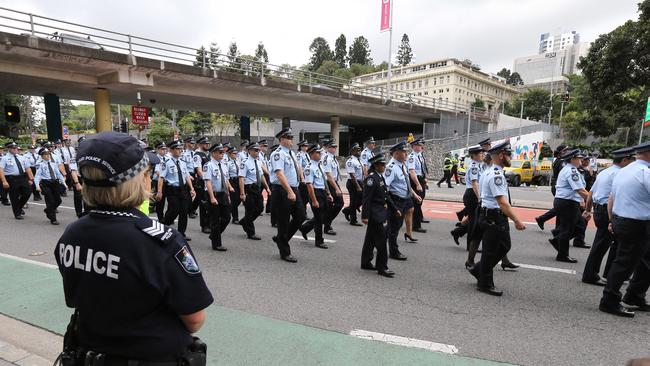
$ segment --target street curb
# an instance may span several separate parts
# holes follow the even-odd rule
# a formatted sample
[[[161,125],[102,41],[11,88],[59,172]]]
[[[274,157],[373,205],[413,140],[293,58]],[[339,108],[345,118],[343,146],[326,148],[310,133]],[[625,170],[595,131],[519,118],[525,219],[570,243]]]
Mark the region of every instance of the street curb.
[[[63,337],[44,329],[30,324],[0,313],[0,360],[8,362],[13,365],[26,366],[51,366],[54,362],[62,348]]]

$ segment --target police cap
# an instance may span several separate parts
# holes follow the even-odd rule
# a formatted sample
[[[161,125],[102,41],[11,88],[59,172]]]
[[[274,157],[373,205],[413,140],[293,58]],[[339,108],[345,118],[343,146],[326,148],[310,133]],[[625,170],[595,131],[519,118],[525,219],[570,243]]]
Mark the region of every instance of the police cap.
[[[146,169],[149,163],[149,159],[140,145],[137,139],[127,134],[111,131],[106,131],[94,135],[88,138],[79,148],[77,160],[80,171],[84,166],[91,166],[99,169],[104,172],[107,178],[100,180],[91,180],[84,177],[84,183],[93,186],[99,186],[103,187],[116,186],[133,178]]]
[[[424,142],[423,138],[419,138],[414,140],[409,144],[412,146],[418,145],[423,146],[425,142]]]
[[[156,154],[151,151],[146,151],[147,156],[149,160],[149,164],[152,165],[156,165],[160,163],[161,161],[157,154]]]
[[[6,148],[16,148],[19,146],[13,141],[11,141],[7,143],[3,146]]]
[[[61,139],[58,139],[53,142],[56,144],[62,144],[62,143]]]
[[[309,146],[309,144],[307,140],[303,140],[301,141],[296,145],[299,147],[305,146]]]
[[[392,153],[398,151],[406,151],[407,145],[406,141],[402,141],[392,146],[389,151]]]
[[[206,138],[205,136],[200,138],[195,142],[198,144],[209,144],[209,140],[207,136]]]
[[[184,143],[195,144],[196,142],[194,138],[192,137],[186,137],[183,141]]]
[[[473,146],[475,147],[470,147],[468,150],[469,154],[478,154],[484,151],[480,146]]]
[[[580,150],[578,149],[567,150],[564,154],[561,155],[561,159],[569,161],[570,159],[578,157],[578,154],[580,154]]]
[[[38,150],[38,155],[42,155],[47,153],[48,154],[50,153],[49,149],[43,147]]]
[[[496,154],[502,151],[511,152],[511,146],[509,141],[504,141],[504,142],[494,145],[487,151],[491,154]]]
[[[334,147],[338,147],[338,145],[335,139],[334,138],[330,138],[322,141],[322,145],[327,148]]]
[[[560,153],[568,148],[568,146],[564,144],[560,144],[555,150],[556,153]]]
[[[316,143],[315,143],[311,145],[310,145],[307,150],[307,153],[312,154],[310,153],[317,152],[321,152],[322,148],[320,144]]]
[[[650,151],[650,141],[647,141],[638,145],[634,146],[634,151],[637,153],[641,153],[645,152]]]
[[[359,143],[355,143],[350,147],[350,151],[361,150]]]
[[[366,144],[375,144],[375,141],[373,136],[369,136],[364,142]]]
[[[233,148],[233,147],[230,142],[225,142],[227,143],[223,143],[223,145],[222,145],[224,149],[232,150]]]
[[[77,139],[77,143],[80,143],[86,139],[86,137],[84,136],[82,136]]]
[[[250,142],[246,147],[247,150],[258,150],[260,149],[260,145],[256,142]]]
[[[184,145],[183,144],[180,140],[175,140],[171,142],[168,145],[170,149],[180,148]]]
[[[245,139],[240,142],[240,147],[244,147],[248,145],[249,143],[249,141]]]
[[[27,148],[30,149],[34,149],[37,148],[33,145],[28,145]]]
[[[167,145],[163,142],[158,143],[155,147],[157,148],[155,149],[166,149],[167,147]]]
[[[385,164],[386,164],[386,161],[383,155],[384,154],[378,154],[369,159],[368,161],[370,165]]]
[[[272,153],[274,151],[278,148],[279,148],[280,145],[276,144],[277,145],[273,145],[270,149]]]
[[[261,139],[263,140],[259,140],[258,143],[261,147],[268,147],[268,143],[266,139]]]
[[[275,137],[279,139],[284,138],[289,139],[293,139],[294,136],[293,136],[291,128],[287,127],[288,128],[284,128],[275,135]]]
[[[636,147],[628,147],[624,148],[612,151],[611,154],[613,158],[621,158],[630,157],[634,154],[635,148]]]
[[[478,142],[478,144],[479,146],[491,144],[491,139],[489,138],[487,138],[483,140]]]
[[[209,148],[209,152],[211,153],[216,151],[217,152],[223,152],[224,150],[224,145],[220,143],[215,143]]]

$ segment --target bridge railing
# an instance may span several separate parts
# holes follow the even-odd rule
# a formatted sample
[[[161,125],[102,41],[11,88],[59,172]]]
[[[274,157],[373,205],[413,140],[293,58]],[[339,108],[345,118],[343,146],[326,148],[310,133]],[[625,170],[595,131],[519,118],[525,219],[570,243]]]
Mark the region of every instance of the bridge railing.
[[[380,99],[383,104],[404,105],[408,107],[419,106],[454,112],[466,111],[469,106],[450,101],[393,90],[388,94],[386,85],[373,85],[315,72],[286,65],[276,65],[247,57],[226,55],[203,48],[195,48],[80,24],[11,9],[0,7],[0,30],[35,37],[39,37],[70,44],[86,47],[106,50],[190,65],[203,68],[242,74],[259,79],[261,85],[266,85],[266,81],[274,79],[294,83],[303,87],[323,89]]]

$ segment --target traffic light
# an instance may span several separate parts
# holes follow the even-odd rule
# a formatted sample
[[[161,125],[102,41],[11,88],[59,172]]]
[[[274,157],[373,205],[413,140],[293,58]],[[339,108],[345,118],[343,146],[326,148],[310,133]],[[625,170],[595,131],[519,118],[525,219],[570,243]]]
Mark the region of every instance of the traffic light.
[[[4,106],[4,112],[5,118],[8,123],[19,123],[20,121],[20,111],[19,107],[15,106]]]

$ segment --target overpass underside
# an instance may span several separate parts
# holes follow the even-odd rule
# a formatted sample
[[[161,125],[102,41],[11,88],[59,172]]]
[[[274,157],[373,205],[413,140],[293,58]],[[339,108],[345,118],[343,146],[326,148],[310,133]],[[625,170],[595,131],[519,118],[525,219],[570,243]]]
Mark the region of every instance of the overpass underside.
[[[39,96],[54,94],[62,98],[93,101],[93,95],[98,88],[108,90],[111,103],[137,104],[136,93],[141,92],[143,105],[151,107],[163,107],[187,110],[280,118],[287,117],[296,120],[330,123],[332,116],[338,116],[342,124],[380,136],[392,132],[419,131],[424,120],[439,118],[439,110],[404,103],[384,105],[380,99],[358,95],[343,91],[297,84],[290,81],[272,76],[263,78],[219,70],[215,70],[109,51],[71,45],[37,37],[0,32],[0,92]]]

